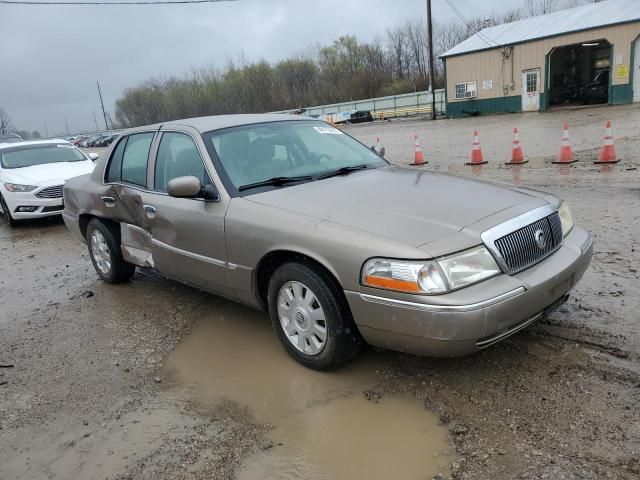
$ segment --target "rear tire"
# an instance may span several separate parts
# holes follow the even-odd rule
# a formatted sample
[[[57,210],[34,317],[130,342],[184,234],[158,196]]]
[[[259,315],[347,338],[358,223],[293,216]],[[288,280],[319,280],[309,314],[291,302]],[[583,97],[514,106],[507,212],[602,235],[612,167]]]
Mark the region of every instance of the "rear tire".
[[[3,197],[0,194],[0,206],[2,209],[4,218],[7,223],[9,227],[14,227],[17,225],[17,221],[12,217],[8,207]]]
[[[123,283],[129,281],[135,272],[136,266],[124,260],[122,256],[119,235],[115,228],[97,219],[93,219],[88,223],[86,236],[89,252],[92,262],[97,273],[103,281],[112,284]]]
[[[335,368],[356,356],[362,348],[362,339],[354,322],[343,292],[332,277],[322,269],[298,262],[292,262],[280,266],[271,277],[268,290],[268,307],[273,326],[286,351],[298,362],[307,367],[316,370],[326,370]]]

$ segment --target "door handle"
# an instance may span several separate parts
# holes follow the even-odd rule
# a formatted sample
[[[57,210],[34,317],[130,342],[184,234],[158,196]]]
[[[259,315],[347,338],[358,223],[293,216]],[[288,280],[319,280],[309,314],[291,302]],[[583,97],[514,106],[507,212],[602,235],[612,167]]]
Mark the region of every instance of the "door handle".
[[[154,206],[145,204],[143,207],[148,218],[154,218],[157,211],[157,210]]]
[[[116,201],[114,197],[104,196],[106,197],[101,197],[102,200],[107,207],[111,208],[115,207],[115,203]]]

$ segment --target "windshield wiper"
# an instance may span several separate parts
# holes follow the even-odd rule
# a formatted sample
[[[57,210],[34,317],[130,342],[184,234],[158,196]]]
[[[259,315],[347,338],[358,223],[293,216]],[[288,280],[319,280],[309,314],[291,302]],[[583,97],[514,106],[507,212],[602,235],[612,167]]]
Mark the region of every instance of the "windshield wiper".
[[[302,181],[308,181],[314,178],[311,176],[298,176],[284,177],[275,177],[262,181],[240,186],[237,190],[242,191],[265,186],[282,186],[287,184],[294,183]]]
[[[319,180],[341,175],[346,175],[352,172],[365,169],[369,167],[365,164],[360,164],[362,165],[348,166],[342,167],[336,170],[319,176],[318,179]]]

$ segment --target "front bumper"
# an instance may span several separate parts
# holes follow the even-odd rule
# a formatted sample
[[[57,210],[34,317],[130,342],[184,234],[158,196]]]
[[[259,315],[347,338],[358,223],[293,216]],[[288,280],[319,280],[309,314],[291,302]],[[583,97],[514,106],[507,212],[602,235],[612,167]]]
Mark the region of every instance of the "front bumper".
[[[18,220],[40,218],[49,216],[62,214],[63,208],[63,198],[39,198],[30,192],[8,192],[3,189],[3,196],[13,219]],[[33,207],[36,209],[32,212],[23,212],[15,211],[20,207]]]
[[[592,253],[592,240],[586,231],[575,227],[565,239],[561,248],[545,260],[515,275],[500,275],[480,283],[445,295],[433,296],[418,296],[401,294],[363,287],[360,292],[345,291],[345,293],[358,328],[366,341],[375,346],[422,355],[450,357],[469,354],[496,343],[532,323],[566,299],[568,293],[581,278],[589,265]]]

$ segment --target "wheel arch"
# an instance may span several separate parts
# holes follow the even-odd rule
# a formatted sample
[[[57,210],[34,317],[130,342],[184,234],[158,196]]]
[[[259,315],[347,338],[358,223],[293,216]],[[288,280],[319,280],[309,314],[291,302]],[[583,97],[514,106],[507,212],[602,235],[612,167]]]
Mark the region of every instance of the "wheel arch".
[[[92,219],[96,219],[106,225],[110,227],[115,234],[120,238],[120,223],[114,220],[108,219],[92,213],[83,213],[78,216],[78,225],[83,238],[86,238],[88,225]]]
[[[267,309],[267,301],[269,280],[278,267],[286,263],[291,262],[297,262],[312,267],[320,269],[332,280],[340,292],[344,291],[336,271],[330,265],[327,261],[307,252],[298,251],[294,249],[283,248],[270,251],[263,256],[258,263],[255,269],[254,280],[254,287],[258,300],[263,308]],[[347,306],[346,297],[343,296]]]

